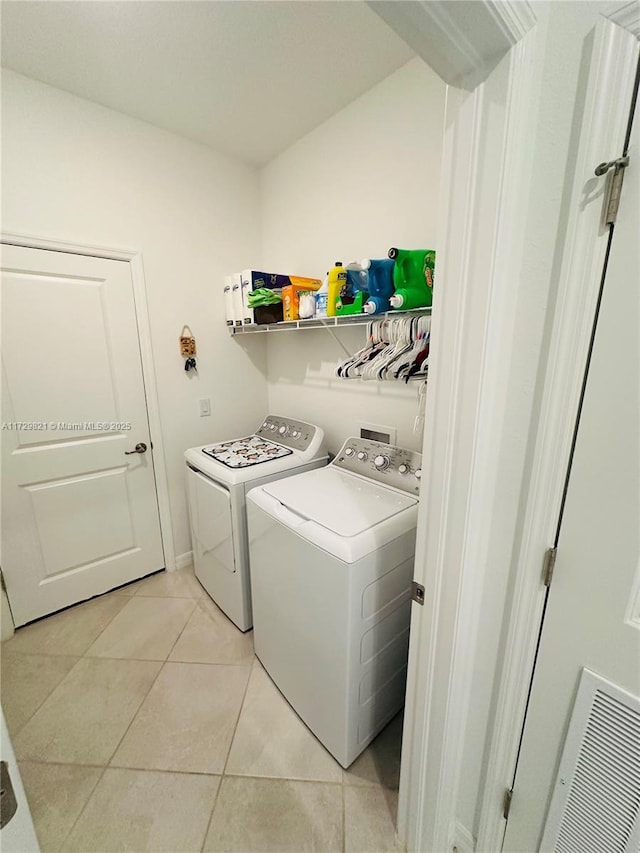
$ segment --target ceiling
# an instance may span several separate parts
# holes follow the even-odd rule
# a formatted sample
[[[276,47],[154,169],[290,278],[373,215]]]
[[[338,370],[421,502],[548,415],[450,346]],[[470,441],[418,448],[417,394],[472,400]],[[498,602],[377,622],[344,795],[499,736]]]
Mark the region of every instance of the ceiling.
[[[254,165],[261,166],[415,56],[414,52],[364,3],[353,0],[326,2],[251,0],[159,0],[64,0],[3,0],[1,37],[2,65],[30,77],[186,137]]]

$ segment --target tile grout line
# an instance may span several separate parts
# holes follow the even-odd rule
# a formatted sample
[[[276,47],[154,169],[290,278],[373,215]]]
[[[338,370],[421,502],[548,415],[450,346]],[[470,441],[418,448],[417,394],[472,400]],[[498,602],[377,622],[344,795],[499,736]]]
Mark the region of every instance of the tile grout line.
[[[169,659],[173,651],[180,639],[184,633],[194,614],[198,608],[197,600],[192,599],[194,606],[188,616],[183,627],[176,638],[169,651],[165,660],[165,663],[169,662]]]
[[[9,654],[28,655],[34,656],[40,654],[40,656],[57,658],[62,657],[71,657],[75,658],[75,662],[71,668],[39,704],[28,719],[12,737],[17,738],[20,732],[28,725],[45,703],[68,677],[82,659],[86,657],[86,653],[93,644],[104,631],[108,627],[125,605],[122,606],[111,618],[97,637],[92,640],[80,656],[74,655],[44,655],[34,652],[30,653],[20,652],[9,652]],[[111,594],[111,591],[107,592],[88,601],[97,600]],[[76,606],[80,606],[90,602],[82,602]],[[67,608],[64,612],[69,612],[71,608]]]
[[[89,649],[111,624],[116,617],[126,605],[126,600],[132,598],[128,596],[118,596],[125,601],[120,609],[110,617],[102,630],[93,638],[82,652],[78,654],[64,653],[50,653],[38,651],[16,651],[5,647],[2,651],[10,655],[21,655],[30,656],[40,655],[48,657],[84,657]],[[67,615],[76,612],[82,607],[96,601],[104,600],[113,593],[109,591],[86,601],[80,602],[65,609],[51,614],[40,619],[36,623],[32,623],[21,627],[15,630],[17,631],[21,629],[27,630],[34,624],[44,624],[46,619],[53,618],[63,614]],[[9,644],[13,637],[4,642]]]
[[[102,767],[102,772],[90,792],[78,815],[63,839],[57,850],[62,852],[66,843],[86,809],[96,790],[103,778],[109,766]],[[68,765],[71,766],[79,766],[77,765]]]
[[[173,649],[173,645],[164,661],[160,661],[161,665],[149,688],[140,702],[126,728],[107,762],[107,768],[110,764],[139,713],[142,706],[146,700],[157,681],[167,662],[168,656]],[[191,613],[185,623],[184,628],[191,617]],[[85,659],[92,659],[85,654]],[[136,596],[129,596],[130,600]],[[126,658],[123,660],[132,660]],[[156,660],[151,662],[160,662]]]
[[[197,606],[197,602],[193,599],[176,599],[172,597],[164,596],[147,596],[142,598],[150,599],[155,598],[163,601],[172,600],[177,600],[184,601],[189,600],[193,602],[194,606],[188,616],[183,627],[180,631],[178,636],[174,642],[165,658],[155,658],[150,660],[157,662],[166,662],[180,636],[181,636],[193,614]],[[94,659],[98,658],[102,659],[125,660],[140,660],[132,657],[113,658],[106,656],[88,654],[89,650],[93,647],[111,624],[110,622],[101,633],[90,645],[84,652],[83,657],[90,659]],[[124,605],[118,612],[117,617],[128,605]],[[132,601],[136,596],[128,596],[128,602]]]
[[[222,772],[222,777],[226,776],[226,771],[230,755],[237,732],[239,722],[244,706],[253,669],[253,664],[252,662],[245,687],[235,723],[232,736],[230,740],[229,745]],[[254,652],[254,660],[256,658]]]
[[[28,718],[15,732],[13,731],[9,732],[12,741],[17,738],[22,731],[29,723],[44,704],[52,695],[71,673],[82,659],[81,657],[78,657],[71,668],[41,701],[34,710],[32,714]],[[66,657],[76,657],[70,655]]]
[[[308,779],[280,776],[263,776],[252,774],[230,773],[220,773],[192,770],[185,770],[151,767],[139,767],[127,765],[111,764],[106,765],[90,763],[72,762],[66,762],[62,760],[51,761],[29,758],[27,759],[20,759],[21,763],[37,764],[47,766],[79,767],[97,769],[113,769],[146,773],[160,773],[164,774],[203,777],[211,777],[237,779],[251,779],[259,781],[283,781],[304,784],[318,785],[343,786],[342,782],[323,779]],[[370,789],[379,788],[383,790],[397,791],[381,785],[367,784],[347,786],[357,789]]]
[[[197,607],[197,600],[193,599],[187,599],[193,601],[194,605],[182,628],[163,661],[154,660],[150,662],[160,662],[161,665],[148,690],[142,699],[125,730],[122,736],[118,742],[107,763],[107,767],[111,766],[111,762],[119,749],[150,693],[168,662],[169,657],[179,639],[182,635],[185,629]],[[153,596],[164,600],[172,597],[168,596]],[[137,660],[131,658],[115,659],[116,660]],[[91,659],[91,657],[85,654],[84,658]],[[137,596],[129,596],[130,600]],[[146,597],[151,599],[151,596]]]
[[[61,760],[51,761],[30,758],[20,759],[21,763],[37,764],[47,766],[79,767],[93,769],[113,769],[137,772],[145,772],[187,776],[223,778],[222,774],[195,770],[186,770],[159,768],[140,767],[108,764],[110,765],[75,762],[66,762]],[[285,781],[303,784],[340,786],[344,783],[323,779],[307,779],[279,776],[262,776],[253,774],[227,773],[224,778],[237,779],[251,779],[259,781]],[[384,785],[363,784],[347,786],[360,790],[379,789],[393,791],[397,793],[397,789],[386,788]]]
[[[140,710],[150,693],[164,668],[166,661],[162,662],[149,688],[141,700],[134,712],[126,728],[107,761],[106,768],[110,767],[113,759],[130,729]],[[156,663],[159,661],[146,661]]]
[[[204,850],[212,823],[214,814],[220,795],[221,790],[223,783],[230,754],[237,731],[239,721],[244,705],[253,667],[253,662],[252,662],[242,698],[239,708],[232,736],[230,740],[229,745],[222,772],[220,776],[220,782],[216,793],[203,839],[200,853],[204,853]]]
[[[260,776],[251,774],[229,773],[223,778],[238,779],[251,779],[261,781],[279,781],[316,785],[328,785],[336,787],[342,785],[342,783],[319,779],[304,779],[279,776]],[[372,786],[355,786],[353,787],[371,787]]]
[[[108,655],[91,655],[85,654],[81,656],[71,655],[42,655],[39,653],[33,653],[25,654],[19,653],[25,657],[48,657],[54,659],[64,657],[75,658],[74,664],[84,659],[96,661],[99,660],[122,661],[128,661],[144,663],[170,663],[189,664],[209,666],[225,666],[251,668],[251,663],[225,662],[220,661],[218,662],[195,660],[170,660],[167,658],[160,658],[116,657]]]
[[[89,644],[85,649],[81,656],[81,657],[85,657],[87,652],[112,623],[115,618],[126,606],[126,601],[109,620],[102,630]],[[107,600],[107,596],[111,595],[111,592],[107,592],[91,600]],[[126,599],[131,597],[125,596],[118,596],[121,598]]]
[[[203,853],[210,829],[214,813],[220,794],[222,783],[224,777],[220,774],[218,787],[215,795],[213,799],[213,802],[210,813],[204,833],[202,843],[200,849],[200,853]]]

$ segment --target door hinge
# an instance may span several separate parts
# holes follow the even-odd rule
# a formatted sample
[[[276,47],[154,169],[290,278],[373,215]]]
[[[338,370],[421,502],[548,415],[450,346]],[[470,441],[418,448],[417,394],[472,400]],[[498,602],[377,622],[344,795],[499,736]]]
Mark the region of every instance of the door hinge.
[[[412,600],[416,602],[421,605],[424,605],[425,594],[425,590],[424,586],[414,581],[412,583]]]
[[[503,800],[503,816],[506,821],[509,815],[511,805],[513,796],[513,788],[509,789],[506,789]]]
[[[544,557],[542,578],[544,586],[550,587],[552,580],[555,564],[557,553],[557,548],[553,547],[546,550]]]
[[[595,175],[601,176],[607,173],[613,167],[614,172],[609,185],[608,195],[605,207],[604,220],[604,224],[613,224],[616,222],[625,170],[629,163],[629,156],[624,156],[608,162],[602,163],[595,169]]]

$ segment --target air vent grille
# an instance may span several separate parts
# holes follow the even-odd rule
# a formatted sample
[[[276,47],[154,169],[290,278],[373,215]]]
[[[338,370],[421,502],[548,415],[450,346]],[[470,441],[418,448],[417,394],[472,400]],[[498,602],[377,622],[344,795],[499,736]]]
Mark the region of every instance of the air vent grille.
[[[640,700],[623,691],[588,671],[584,670],[569,729],[542,846],[542,850],[551,849],[559,853],[638,853],[640,826]]]

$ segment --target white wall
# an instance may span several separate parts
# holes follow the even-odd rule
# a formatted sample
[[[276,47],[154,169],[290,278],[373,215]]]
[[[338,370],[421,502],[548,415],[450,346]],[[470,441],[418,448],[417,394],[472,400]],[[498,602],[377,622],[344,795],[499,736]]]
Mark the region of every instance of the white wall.
[[[224,308],[220,286],[224,274],[256,263],[259,243],[259,187],[257,171],[192,142],[9,71],[3,71],[2,200],[2,230],[6,232],[141,252],[144,266],[176,551],[179,556],[191,549],[186,510],[182,454],[187,447],[254,429],[266,411],[265,347],[261,336],[248,336],[239,343],[230,339],[224,330]],[[198,376],[185,375],[177,341],[183,323],[189,324],[198,342]],[[198,398],[211,397],[212,417],[199,418]]]
[[[389,247],[436,248],[437,202],[442,149],[445,85],[420,59],[414,59],[291,147],[261,170],[262,262],[266,269],[322,278],[335,260],[348,261],[365,257],[386,258]],[[347,435],[358,434],[358,424],[364,421],[396,427],[398,444],[419,450],[423,440],[412,432],[417,408],[417,387],[394,382],[341,381],[333,377],[334,366],[345,358],[345,352],[328,331],[320,330],[269,335],[269,407],[272,412],[297,416],[325,427],[331,451],[336,452]],[[366,330],[362,327],[335,330],[342,345],[352,352],[364,346]]]

